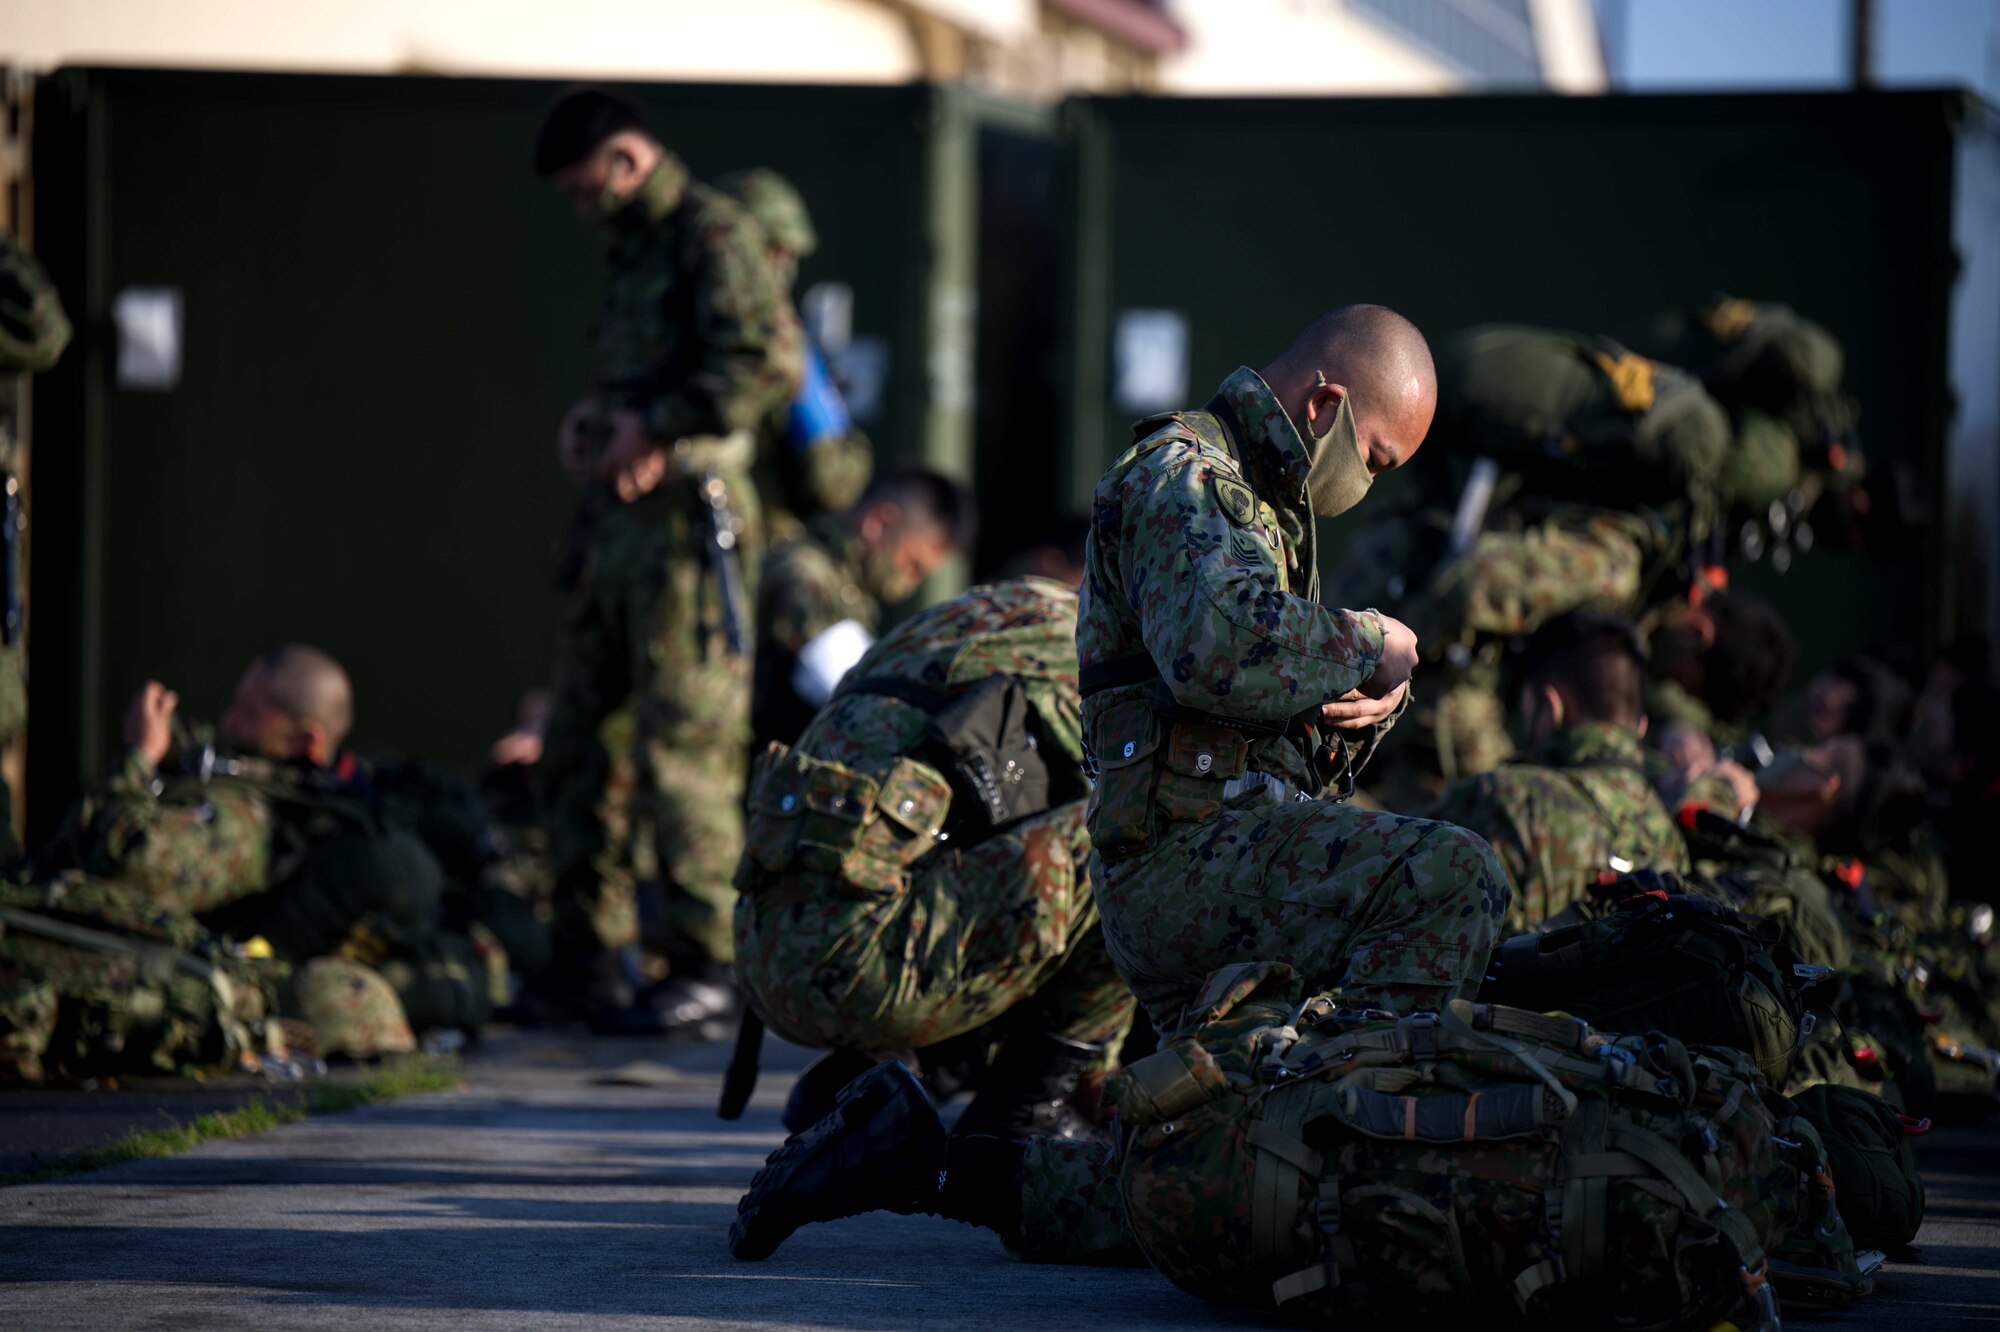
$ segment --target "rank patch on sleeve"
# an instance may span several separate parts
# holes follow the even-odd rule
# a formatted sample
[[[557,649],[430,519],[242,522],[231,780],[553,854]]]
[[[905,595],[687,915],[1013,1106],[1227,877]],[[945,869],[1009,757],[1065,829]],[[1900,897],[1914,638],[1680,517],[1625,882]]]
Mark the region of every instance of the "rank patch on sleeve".
[[[1211,482],[1217,503],[1231,522],[1240,527],[1248,527],[1254,523],[1257,512],[1257,501],[1249,487],[1241,482],[1221,475],[1214,475]]]

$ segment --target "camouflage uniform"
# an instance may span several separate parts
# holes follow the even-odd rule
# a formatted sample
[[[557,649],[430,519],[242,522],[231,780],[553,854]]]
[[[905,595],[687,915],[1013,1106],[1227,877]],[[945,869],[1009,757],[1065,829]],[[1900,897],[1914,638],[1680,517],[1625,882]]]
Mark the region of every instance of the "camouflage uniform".
[[[765,563],[758,587],[756,623],[757,647],[751,710],[752,733],[758,748],[770,741],[794,743],[818,708],[798,695],[791,681],[801,651],[823,632],[841,621],[853,620],[872,635],[877,631],[881,610],[864,571],[858,540],[836,515],[823,515],[792,540],[774,549]]]
[[[187,913],[208,929],[242,939],[263,938],[280,961],[298,965],[328,954],[398,974],[398,994],[416,1027],[477,1026],[489,1017],[494,994],[489,973],[490,935],[478,940],[438,928],[444,881],[438,862],[415,836],[387,823],[367,792],[326,771],[224,753],[206,778],[151,766],[135,754],[70,818],[71,830],[58,853],[76,867],[136,891],[167,910]]]
[[[803,379],[798,395],[774,409],[762,426],[754,479],[765,505],[765,531],[770,546],[797,539],[816,516],[841,512],[859,499],[873,472],[873,448],[867,436],[852,423],[819,348],[807,342]],[[739,200],[775,245],[793,258],[781,274],[788,290],[796,275],[796,263],[817,251],[819,239],[801,195],[782,175],[765,167],[734,172],[718,181],[716,186]]]
[[[1089,744],[1101,768],[1090,812],[1096,889],[1109,952],[1155,1022],[1165,1028],[1210,971],[1246,957],[1281,957],[1319,984],[1352,986],[1376,1004],[1403,1009],[1472,991],[1506,911],[1506,879],[1486,845],[1457,827],[1363,810],[1326,797],[1365,763],[1387,724],[1355,743],[1317,726],[1317,709],[1370,678],[1382,647],[1377,613],[1334,609],[1317,601],[1312,521],[1304,494],[1309,454],[1283,410],[1254,370],[1235,371],[1205,410],[1151,418],[1134,427],[1139,442],[1111,467],[1096,490],[1077,637]]]
[[[1478,328],[1457,336],[1440,357],[1440,403],[1432,458],[1423,461],[1432,484],[1409,511],[1385,516],[1351,543],[1338,577],[1361,588],[1383,587],[1393,601],[1411,595],[1401,614],[1425,646],[1426,694],[1378,778],[1391,802],[1489,770],[1513,751],[1498,690],[1506,644],[1569,609],[1590,608],[1639,618],[1673,588],[1682,563],[1721,520],[1731,443],[1727,418],[1690,375],[1629,353],[1610,341],[1534,329]],[[1475,459],[1490,459],[1502,470],[1483,524],[1465,553],[1451,557],[1445,538],[1461,480]]]
[[[273,1010],[275,969],[242,958],[185,912],[167,907],[130,888],[73,875],[38,884],[0,884],[0,1081],[39,1082],[49,1076],[77,1078],[120,1074],[228,1071],[266,1051],[284,1053],[282,1032],[264,1021]]]
[[[53,285],[35,258],[12,235],[0,230],[0,374],[41,373],[52,368],[69,342],[72,330]],[[21,615],[24,592],[21,559],[9,557],[4,577],[10,581],[0,589],[6,604],[0,615],[0,747],[10,743],[26,724],[27,703]],[[0,403],[0,518],[0,540],[10,551],[18,548],[25,522],[20,485],[13,394]],[[0,862],[12,860],[19,850],[12,827],[11,798],[4,777],[0,777]]]
[[[700,490],[707,474],[723,482],[745,536],[757,530],[756,495],[747,477],[750,431],[797,389],[802,336],[757,227],[734,201],[690,180],[682,163],[668,155],[614,219],[606,295],[597,334],[596,381],[600,404],[639,411],[652,438],[671,448],[673,474],[656,490],[631,505],[611,505],[591,528],[556,674],[542,763],[557,884],[557,947],[569,956],[631,944],[641,928],[668,958],[694,963],[729,959],[730,876],[742,838],[740,813],[750,685],[749,594],[756,572],[751,543],[738,539],[741,581],[731,608],[709,549],[711,516]],[[603,817],[611,765],[600,728],[629,698],[637,781],[627,826],[607,831]],[[639,882],[661,884],[660,911],[642,927],[632,902]],[[732,649],[724,629],[732,612],[744,641]]]
[[[1542,927],[1572,905],[1589,912],[1593,886],[1637,868],[1687,872],[1690,868],[1686,842],[1646,777],[1640,738],[1628,728],[1588,722],[1558,731],[1541,741],[1527,758],[1455,785],[1429,812],[1432,817],[1476,831],[1494,848],[1513,888],[1507,923],[1510,934]]]
[[[905,622],[855,666],[848,679],[869,689],[839,692],[790,749],[776,745],[759,764],[736,914],[738,976],[764,1020],[790,1040],[884,1055],[920,1050],[1006,1017],[1009,1026],[1106,1046],[1099,1061],[1109,1068],[1134,1013],[1134,1001],[1105,954],[1086,870],[1089,847],[1083,819],[1080,718],[1075,681],[1075,594],[1047,580],[1023,579],[966,593]],[[1023,682],[1039,751],[1049,758],[1053,807],[956,846],[938,840],[954,795],[923,746],[930,711],[876,690],[891,679],[952,696],[1001,674]],[[867,809],[864,822],[844,822],[842,808]],[[794,754],[818,761],[803,769]]]

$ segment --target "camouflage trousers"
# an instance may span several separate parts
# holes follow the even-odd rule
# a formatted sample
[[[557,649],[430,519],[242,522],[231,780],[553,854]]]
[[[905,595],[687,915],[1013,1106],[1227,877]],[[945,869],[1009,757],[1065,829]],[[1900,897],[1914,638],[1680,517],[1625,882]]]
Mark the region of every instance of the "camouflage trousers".
[[[1352,991],[1369,1004],[1401,1012],[1473,995],[1505,917],[1510,895],[1503,869],[1483,838],[1456,826],[1373,811],[1327,800],[1280,803],[1250,792],[1209,821],[1163,822],[1158,842],[1137,857],[1114,862],[1095,875],[1107,950],[1160,1032],[1176,1029],[1182,1006],[1197,993],[1211,971],[1248,959],[1277,960],[1290,964],[1311,986]]]
[[[975,845],[936,852],[891,895],[867,893],[830,874],[794,870],[750,880],[736,907],[737,976],[770,1028],[803,1045],[845,1048],[882,1058],[919,1050],[997,1022],[1106,1047],[1100,1065],[1111,1068],[1136,1010],[1133,998],[1106,953],[1087,870],[1088,840],[1082,801],[1042,813]]]
[[[1101,1142],[1037,1137],[1026,1142],[1021,1172],[1021,1227],[1016,1251],[1025,1261],[1051,1263],[1097,1263],[1144,1262],[1125,1222],[1119,1184],[1119,1154],[1113,1145]]]
[[[636,701],[612,714],[598,730],[599,745],[588,760],[551,785],[550,867],[554,883],[552,932],[558,953],[641,945],[670,957],[730,961],[734,889],[730,884],[742,843],[741,797],[747,769],[748,657],[696,669],[684,684],[690,698],[665,711],[707,715],[652,723],[643,763],[639,754],[640,717]]]

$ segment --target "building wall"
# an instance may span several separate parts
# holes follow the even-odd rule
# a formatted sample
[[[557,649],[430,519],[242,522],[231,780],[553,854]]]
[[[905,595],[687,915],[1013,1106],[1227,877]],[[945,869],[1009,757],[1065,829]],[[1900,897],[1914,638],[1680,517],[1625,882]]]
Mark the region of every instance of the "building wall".
[[[36,70],[79,64],[380,73],[441,73],[667,80],[867,83],[960,82],[1032,101],[1052,101],[1072,92],[1295,93],[1443,93],[1501,86],[1598,92],[1605,80],[1588,0],[1161,0],[1155,5],[1187,33],[1183,50],[1165,55],[1131,44],[1042,0],[572,0],[342,0],[336,4],[224,0],[0,0],[0,57]],[[1526,68],[1495,70],[1490,57],[1524,50]]]
[[[904,7],[861,0],[601,0],[345,0],[328,4],[234,0],[13,0],[0,6],[0,50],[8,59],[41,69],[79,63],[377,73],[414,72],[677,79],[893,83],[920,77],[919,54]]]

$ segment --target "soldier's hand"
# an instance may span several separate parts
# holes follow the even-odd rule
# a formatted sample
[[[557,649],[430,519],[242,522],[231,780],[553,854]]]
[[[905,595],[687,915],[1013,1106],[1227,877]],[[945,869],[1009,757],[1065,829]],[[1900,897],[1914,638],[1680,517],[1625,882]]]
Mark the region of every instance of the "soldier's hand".
[[[1356,731],[1370,729],[1393,714],[1400,705],[1408,687],[1406,682],[1380,698],[1371,698],[1358,689],[1321,707],[1322,720],[1336,730]]]
[[[599,476],[612,484],[622,502],[629,503],[649,493],[665,480],[669,468],[666,449],[651,438],[640,415],[628,409],[616,409],[608,416],[609,440],[599,465]]]
[[[1415,633],[1399,620],[1385,614],[1380,614],[1383,630],[1383,646],[1374,674],[1359,686],[1359,692],[1373,698],[1385,698],[1407,685],[1418,661],[1418,645]]]
[[[148,765],[157,768],[172,748],[172,720],[178,704],[178,695],[158,681],[148,681],[132,696],[124,722],[124,738],[128,746],[143,757]]]
[[[565,416],[559,428],[558,441],[558,460],[563,469],[574,479],[580,482],[589,479],[594,465],[594,435],[600,412],[597,400],[587,398],[576,403]]]

